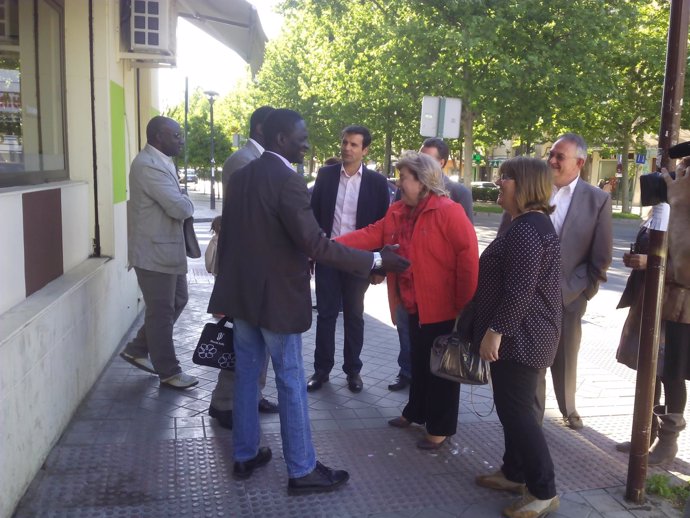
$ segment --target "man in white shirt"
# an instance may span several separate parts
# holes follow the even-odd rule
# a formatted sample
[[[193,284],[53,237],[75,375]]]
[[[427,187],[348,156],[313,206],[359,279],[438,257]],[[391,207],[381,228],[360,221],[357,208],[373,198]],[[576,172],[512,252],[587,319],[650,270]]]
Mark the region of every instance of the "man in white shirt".
[[[561,242],[563,317],[558,351],[551,369],[555,395],[566,425],[574,429],[582,429],[582,420],[576,408],[577,362],[582,332],[581,321],[586,309],[587,303],[598,291],[599,283],[607,281],[606,272],[612,260],[612,220],[611,199],[609,194],[581,179],[580,173],[587,159],[587,147],[583,137],[573,133],[566,133],[557,139],[548,154],[548,162],[553,172],[554,190],[552,202],[557,206],[551,218]],[[545,396],[545,380],[538,391],[538,404],[543,417]]]
[[[342,163],[324,167],[319,170],[312,194],[311,205],[316,219],[324,233],[331,239],[364,227],[382,218],[386,213],[390,200],[387,180],[383,175],[367,169],[363,162],[371,142],[371,134],[367,128],[353,125],[345,128],[341,135],[341,151]],[[361,392],[363,385],[360,373],[362,366],[360,355],[363,345],[364,322],[363,315],[365,293],[369,285],[369,281],[318,263],[315,268],[317,310],[316,345],[314,363],[315,372],[308,381],[307,390],[312,391],[320,389],[329,379],[329,374],[334,365],[335,345],[335,329],[339,311],[343,310],[344,330],[343,369],[347,376],[348,387],[353,392]]]
[[[146,305],[144,323],[133,340],[129,342],[120,356],[139,369],[159,375],[161,385],[179,389],[186,389],[199,383],[196,378],[183,372],[176,356],[173,340],[173,327],[188,300],[187,279],[187,261],[183,228],[183,221],[193,215],[194,207],[189,197],[181,191],[172,157],[177,156],[184,142],[179,123],[169,118],[156,115],[149,122],[146,129],[147,144],[132,162],[129,176],[130,198],[127,205],[128,241],[128,265],[134,269]]]

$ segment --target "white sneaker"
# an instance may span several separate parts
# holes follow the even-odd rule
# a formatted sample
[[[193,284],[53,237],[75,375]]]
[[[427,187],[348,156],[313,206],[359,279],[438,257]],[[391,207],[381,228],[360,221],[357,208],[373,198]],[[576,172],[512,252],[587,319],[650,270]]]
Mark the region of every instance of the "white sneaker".
[[[153,366],[148,357],[141,357],[139,358],[122,351],[119,356],[132,365],[140,369],[153,374],[157,374]]]
[[[543,517],[555,511],[559,508],[560,501],[558,496],[544,500],[539,500],[528,492],[524,496],[503,510],[504,517],[513,518],[538,518]]]
[[[161,379],[161,383],[177,389],[185,389],[189,388],[198,384],[199,380],[193,376],[185,374],[183,371],[179,373],[166,379]]]

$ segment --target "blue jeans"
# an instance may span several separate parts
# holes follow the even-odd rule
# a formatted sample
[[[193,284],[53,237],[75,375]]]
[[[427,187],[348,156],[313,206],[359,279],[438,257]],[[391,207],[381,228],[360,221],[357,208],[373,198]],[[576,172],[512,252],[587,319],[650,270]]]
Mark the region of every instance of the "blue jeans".
[[[408,380],[411,379],[411,351],[409,331],[409,315],[402,304],[399,304],[396,309],[396,324],[400,345],[400,352],[398,358],[398,363],[400,367],[399,375],[406,377]]]
[[[301,334],[280,334],[251,325],[246,321],[234,319],[234,344],[236,359],[233,419],[233,441],[235,461],[245,462],[257,456],[260,440],[260,428],[258,410],[259,385],[258,381],[265,364],[267,350],[271,357],[276,379],[283,451],[289,477],[294,478],[305,476],[314,470],[316,462],[315,451],[313,447],[307,401],[306,383],[303,365]]]

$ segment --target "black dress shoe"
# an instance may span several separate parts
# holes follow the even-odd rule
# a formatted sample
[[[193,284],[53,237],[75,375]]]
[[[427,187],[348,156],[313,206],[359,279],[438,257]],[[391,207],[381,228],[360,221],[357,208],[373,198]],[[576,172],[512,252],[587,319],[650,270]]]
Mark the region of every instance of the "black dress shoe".
[[[292,495],[319,492],[326,492],[334,490],[344,484],[349,480],[349,475],[347,471],[341,470],[334,470],[325,466],[317,461],[315,469],[308,475],[298,478],[290,478],[288,484],[288,494]]]
[[[408,387],[410,383],[410,379],[407,377],[402,375],[398,375],[394,383],[388,385],[388,390],[393,391],[399,391],[404,389]]]
[[[258,404],[258,409],[260,413],[274,414],[279,412],[278,405],[262,397]]]
[[[329,375],[323,372],[317,371],[310,378],[307,383],[307,391],[312,392],[310,391],[315,391],[320,389],[324,383],[329,381]]]
[[[352,374],[347,376],[348,387],[351,392],[358,393],[362,391],[363,387],[363,383],[360,375],[358,373]]]
[[[221,427],[231,430],[233,427],[233,414],[232,410],[223,411],[219,410],[212,406],[209,406],[208,414],[212,418],[216,419]]]
[[[268,463],[272,457],[272,453],[269,447],[260,447],[256,456],[250,460],[241,462],[237,461],[234,463],[233,474],[236,479],[246,479],[250,477],[255,469]]]

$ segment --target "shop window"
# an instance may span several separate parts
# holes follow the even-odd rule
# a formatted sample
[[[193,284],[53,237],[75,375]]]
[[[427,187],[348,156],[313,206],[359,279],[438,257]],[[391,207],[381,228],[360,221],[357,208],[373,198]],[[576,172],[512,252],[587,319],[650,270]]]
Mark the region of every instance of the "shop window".
[[[63,38],[63,12],[61,4],[54,0],[0,0],[0,187],[40,183],[68,178],[67,169],[64,117]]]

